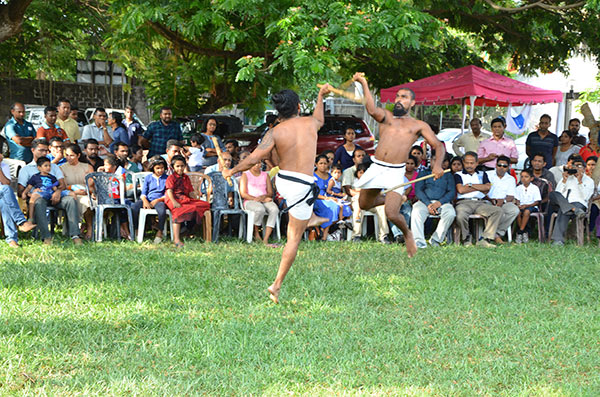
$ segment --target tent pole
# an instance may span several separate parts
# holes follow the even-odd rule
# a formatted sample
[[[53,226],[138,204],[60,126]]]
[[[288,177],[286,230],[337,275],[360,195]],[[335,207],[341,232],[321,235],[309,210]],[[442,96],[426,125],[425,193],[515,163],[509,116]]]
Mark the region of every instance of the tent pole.
[[[461,134],[465,133],[464,132],[465,123],[466,113],[466,99],[463,97],[461,101],[462,102],[461,107],[462,105],[462,113],[461,130]]]
[[[443,110],[440,111],[439,126],[439,131],[443,130],[442,129],[443,117]]]
[[[476,96],[470,96],[470,116],[469,123],[474,117],[474,112]]]

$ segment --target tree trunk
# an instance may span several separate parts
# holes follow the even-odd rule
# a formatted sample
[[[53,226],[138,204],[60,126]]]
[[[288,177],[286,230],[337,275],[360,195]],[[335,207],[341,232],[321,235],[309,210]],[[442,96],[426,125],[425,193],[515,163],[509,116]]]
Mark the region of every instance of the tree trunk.
[[[17,34],[20,30],[23,20],[24,15],[26,10],[33,0],[9,0],[8,4],[0,5],[0,42],[7,40]]]

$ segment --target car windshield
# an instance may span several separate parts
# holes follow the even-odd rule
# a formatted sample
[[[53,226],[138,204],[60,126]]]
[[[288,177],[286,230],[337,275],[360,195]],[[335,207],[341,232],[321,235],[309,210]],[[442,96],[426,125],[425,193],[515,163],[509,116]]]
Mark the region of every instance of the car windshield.
[[[446,129],[441,131],[440,131],[437,137],[440,141],[447,141],[451,139],[455,136],[459,134],[460,134],[460,130],[454,129]],[[469,130],[465,130],[466,133]]]

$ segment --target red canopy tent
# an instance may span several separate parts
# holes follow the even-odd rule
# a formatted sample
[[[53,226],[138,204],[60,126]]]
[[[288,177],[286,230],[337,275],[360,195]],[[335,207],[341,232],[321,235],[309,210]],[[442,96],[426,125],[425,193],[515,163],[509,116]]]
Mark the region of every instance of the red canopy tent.
[[[416,95],[416,103],[422,105],[451,105],[456,104],[471,105],[471,100],[474,100],[474,106],[500,106],[507,107],[508,105],[519,106],[527,104],[562,102],[563,96],[562,91],[542,89],[478,67],[471,65],[408,83],[384,89],[380,91],[381,102],[393,102],[399,88],[404,87],[412,89]]]

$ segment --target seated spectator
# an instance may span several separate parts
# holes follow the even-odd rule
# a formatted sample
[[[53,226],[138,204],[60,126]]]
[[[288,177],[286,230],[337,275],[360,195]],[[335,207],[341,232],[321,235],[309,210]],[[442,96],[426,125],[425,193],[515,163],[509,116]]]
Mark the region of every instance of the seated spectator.
[[[129,149],[129,154],[126,167],[127,170],[134,173],[142,172],[146,171],[142,162],[144,154],[141,146],[136,145],[132,145]]]
[[[585,166],[582,157],[572,159],[572,166],[565,166],[562,177],[558,183],[555,191],[550,193],[550,211],[557,209],[558,214],[552,235],[553,245],[564,245],[565,235],[569,220],[573,217],[585,217],[588,203],[594,192],[594,181],[584,173]]]
[[[462,157],[460,156],[455,156],[450,160],[450,164],[451,172],[452,174],[456,174],[458,172],[462,171],[463,167],[462,162]]]
[[[496,232],[495,242],[499,244],[503,243],[502,237],[506,234],[507,230],[519,214],[519,210],[515,204],[514,200],[516,185],[515,179],[508,173],[510,159],[504,155],[497,157],[496,170],[487,171],[488,180],[490,181],[491,187],[487,195],[492,204],[502,209],[502,216]]]
[[[121,160],[113,154],[109,154],[104,160],[104,166],[99,168],[98,171],[114,175],[116,177],[112,179],[112,192],[111,196],[113,199],[115,204],[121,204],[121,194],[119,181],[124,182],[124,188],[127,189],[126,180],[127,173]],[[130,236],[128,218],[125,210],[122,210],[119,216],[121,221],[120,230],[121,236],[126,239],[131,240],[133,236]],[[125,204],[130,206],[134,203],[129,200],[125,199]]]
[[[232,167],[236,165],[239,161],[239,152],[240,150],[238,141],[234,139],[229,139],[225,141],[225,151],[229,152],[231,155],[233,160]]]
[[[84,141],[84,156],[80,160],[83,162],[87,163],[92,167],[95,172],[104,165],[103,159],[99,157],[98,152],[99,154],[99,145],[96,139],[91,138]]]
[[[589,156],[586,161],[586,166],[585,173],[587,176],[592,177],[592,174],[596,166],[598,160],[598,156]]]
[[[10,158],[23,161],[27,163],[32,161],[31,142],[36,138],[36,133],[33,124],[25,120],[25,108],[23,104],[15,101],[12,105],[10,110],[12,117],[6,124],[4,127],[5,134],[8,142],[10,154]]]
[[[174,243],[177,248],[183,248],[184,245],[180,238],[181,224],[184,222],[189,222],[193,221],[198,225],[205,216],[205,224],[210,225],[212,221],[209,203],[205,201],[191,198],[190,195],[194,190],[189,177],[184,173],[187,167],[184,156],[177,155],[172,158],[172,162],[171,166],[175,172],[166,179],[166,196],[165,203],[171,212],[173,219],[173,235]],[[205,239],[210,239],[209,235],[205,235]]]
[[[8,165],[0,163],[0,213],[4,228],[4,233],[6,237],[6,241],[10,247],[16,248],[19,247],[18,240],[18,231],[27,232],[34,229],[36,225],[26,219],[19,206],[18,202],[14,193],[10,186],[10,169]]]
[[[114,145],[120,142],[126,144],[128,147],[131,143],[129,133],[126,126],[123,123],[123,115],[119,112],[111,112],[108,118],[107,123],[113,131],[112,134],[113,141],[109,144],[109,150],[114,153]]]
[[[46,157],[54,164],[60,166],[66,163],[66,160],[64,156],[64,144],[62,138],[55,136],[49,140],[49,149],[50,153]]]
[[[422,147],[418,145],[414,145],[411,149],[409,155],[414,157],[416,159],[417,163],[416,171],[419,173],[427,169],[427,159],[425,156],[424,151]]]
[[[66,189],[73,193],[78,205],[79,216],[85,220],[85,226],[84,224],[81,231],[85,230],[85,238],[89,240],[92,236],[92,230],[93,214],[85,186],[85,176],[94,171],[92,166],[86,163],[80,161],[82,154],[81,148],[76,144],[69,144],[65,151],[67,163],[63,164],[60,168],[64,176],[66,185]]]
[[[475,214],[485,217],[485,227],[482,238],[475,244],[485,247],[495,247],[491,242],[495,239],[498,227],[502,218],[502,209],[493,205],[484,198],[491,188],[490,182],[486,173],[480,171],[476,171],[478,160],[477,154],[473,152],[467,152],[463,157],[463,171],[454,174],[457,193],[457,199],[455,208],[456,212],[456,221],[461,230],[462,241],[465,246],[472,245],[469,229],[469,216]]]
[[[340,200],[338,200],[334,197],[329,197],[326,192],[329,180],[331,176],[328,172],[329,163],[325,155],[318,155],[316,161],[316,169],[314,173],[314,178],[315,182],[319,188],[319,194],[315,202],[313,212],[320,217],[329,219],[321,225],[321,232],[320,237],[324,242],[329,234],[329,229],[332,224],[339,222],[342,226],[344,218],[351,216],[352,211],[349,205],[345,204]]]
[[[330,165],[330,167],[335,164],[340,164],[343,170],[351,167],[354,165],[353,158],[353,154],[356,149],[363,149],[358,145],[353,142],[356,138],[356,131],[352,128],[347,128],[345,132],[344,137],[345,142],[336,149],[333,160]]]
[[[329,168],[330,170],[334,163],[335,154],[333,150],[328,150],[330,149],[323,151],[321,154],[326,156],[328,160],[329,164]]]
[[[334,164],[331,169],[330,174],[331,174],[331,178],[328,183],[327,190],[327,196],[334,197],[343,200],[347,200],[347,196],[342,188],[342,177],[343,173],[342,166],[338,164]]]
[[[244,201],[245,209],[254,213],[254,239],[268,245],[269,239],[276,224],[279,213],[279,208],[273,201],[273,188],[268,173],[261,170],[262,164],[257,163],[247,171],[243,172],[240,181],[240,193],[241,197]],[[268,215],[263,237],[260,237],[259,228],[262,224],[265,215]]]
[[[57,116],[57,108],[53,106],[49,106],[44,109],[45,120],[42,124],[37,131],[36,138],[43,138],[49,141],[54,137],[60,137],[64,141],[70,141],[65,131],[56,124]]]
[[[564,130],[559,137],[559,145],[555,157],[554,166],[561,166],[566,164],[568,159],[571,154],[578,154],[578,153],[582,146],[579,146],[573,143],[573,133],[569,130]]]
[[[343,171],[342,180],[342,187],[347,195],[350,199],[353,213],[352,219],[353,225],[353,241],[357,242],[361,240],[362,226],[362,213],[359,204],[359,197],[360,189],[355,186],[359,178],[357,174],[360,168],[362,173],[368,169],[368,165],[363,162],[367,153],[362,149],[356,149],[353,154],[353,166]],[[379,231],[378,229],[379,238],[382,243],[389,243],[388,235],[389,229],[387,218],[385,214],[385,210],[383,205],[369,209],[368,211],[375,214],[378,220]]]
[[[204,137],[199,134],[193,134],[190,139],[190,146],[185,148],[189,154],[188,161],[188,166],[191,172],[203,172],[204,170],[203,162],[204,154],[204,146],[203,148]]]
[[[177,155],[182,155],[183,151],[183,145],[180,141],[173,139],[167,141],[166,146],[166,153],[162,155],[168,165],[166,172],[167,176],[172,174],[174,171],[171,166],[173,157]]]
[[[585,163],[589,157],[594,156],[597,158],[600,156],[600,150],[597,145],[596,145],[591,142],[589,142],[589,143],[580,149],[579,154],[583,159]]]
[[[481,142],[477,153],[478,157],[478,161],[481,169],[488,170],[492,170],[496,168],[496,160],[501,155],[508,156],[511,163],[516,164],[518,161],[518,151],[515,142],[505,135],[506,121],[502,118],[499,117],[492,120],[491,124],[492,132],[492,137]]]
[[[53,207],[63,210],[65,214],[68,225],[68,229],[67,233],[75,244],[82,244],[81,239],[79,237],[79,213],[76,201],[72,196],[63,196],[62,191],[66,189],[66,185],[62,171],[56,164],[51,164],[50,172],[59,182],[58,188],[52,195],[50,201]],[[18,192],[21,196],[31,176],[39,172],[36,163],[39,158],[47,156],[48,150],[48,142],[44,139],[36,139],[32,141],[31,149],[33,156],[33,161],[21,169],[18,180]],[[46,200],[37,200],[35,207],[35,222],[40,232],[40,237],[46,244],[52,244],[48,219],[46,215],[47,209],[47,204]]]
[[[70,194],[68,190],[59,191],[59,183],[55,176],[50,174],[51,164],[50,160],[46,157],[39,157],[36,162],[37,168],[39,172],[31,176],[27,182],[25,189],[22,194],[22,199],[29,202],[28,212],[31,222],[34,218],[35,212],[35,203],[39,200],[46,200],[47,204],[56,190],[60,192],[62,197]]]
[[[400,206],[400,213],[404,216],[407,226],[411,224],[412,203],[416,200],[414,184],[405,187],[403,195],[406,196],[406,201]],[[415,157],[410,154],[405,164],[405,177],[404,182],[408,182],[417,178],[419,174],[417,170],[417,165],[420,161]],[[391,230],[396,242],[400,243],[404,243],[404,237],[402,231],[393,223]],[[422,172],[426,171],[428,169],[424,169]]]
[[[554,174],[549,170],[545,168],[545,162],[543,154],[536,153],[531,160],[531,168],[533,179],[531,183],[538,187],[542,198],[539,207],[540,211],[545,211],[549,198],[549,192],[555,189],[556,184]]]
[[[549,171],[552,173],[555,182],[561,180],[565,169],[572,169],[573,167],[573,161],[575,160],[579,160],[583,161],[583,160],[579,154],[575,153],[571,155],[570,155],[565,165],[552,167]],[[555,188],[556,186],[556,182],[554,186]],[[542,194],[543,196],[543,191]]]
[[[434,233],[429,241],[432,246],[438,246],[445,241],[447,231],[451,226],[456,216],[455,210],[452,204],[456,194],[455,184],[453,175],[449,173],[445,173],[441,178],[436,180],[432,178],[427,179],[416,183],[414,189],[417,200],[414,204],[412,210],[410,227],[414,235],[415,241],[418,248],[426,248],[427,244],[424,233],[425,222],[429,216],[440,216],[440,220]],[[425,170],[418,176],[423,177],[431,174],[431,170]],[[432,151],[431,163],[435,161],[435,151]],[[444,168],[447,169],[449,164]]]
[[[534,177],[532,169],[525,169],[520,172],[521,182],[517,187],[515,191],[515,200],[519,210],[517,221],[518,228],[517,230],[515,242],[518,244],[523,243],[528,243],[529,239],[528,230],[528,223],[531,212],[532,213],[538,212],[541,201],[541,195],[537,186],[532,183]]]
[[[164,158],[159,155],[154,155],[149,162],[149,168],[152,174],[145,177],[142,187],[140,199],[132,205],[132,216],[137,229],[140,227],[139,222],[139,214],[141,209],[155,209],[158,214],[158,219],[157,232],[154,240],[154,244],[160,243],[163,239],[163,232],[167,214],[167,207],[165,203],[166,182],[168,177],[165,172],[167,168],[167,164]]]

